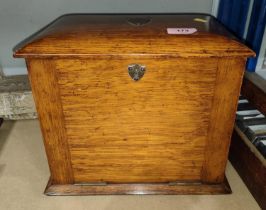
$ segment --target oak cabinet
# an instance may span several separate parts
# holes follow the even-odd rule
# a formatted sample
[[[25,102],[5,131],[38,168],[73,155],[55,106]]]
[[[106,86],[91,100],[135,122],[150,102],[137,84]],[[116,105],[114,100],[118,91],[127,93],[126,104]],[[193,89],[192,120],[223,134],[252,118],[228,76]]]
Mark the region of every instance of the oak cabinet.
[[[231,192],[224,174],[238,97],[247,57],[254,55],[252,51],[238,41],[221,25],[212,16],[197,14],[185,14],[109,15],[72,14],[62,16],[32,36],[17,45],[14,50],[14,56],[25,58],[37,108],[50,170],[51,177],[45,192],[50,195],[117,194],[204,194],[226,193]]]

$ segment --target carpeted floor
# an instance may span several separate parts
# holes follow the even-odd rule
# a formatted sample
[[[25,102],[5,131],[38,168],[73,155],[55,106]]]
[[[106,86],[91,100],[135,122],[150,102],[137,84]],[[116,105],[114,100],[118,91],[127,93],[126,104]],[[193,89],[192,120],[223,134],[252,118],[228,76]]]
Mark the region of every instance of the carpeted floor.
[[[162,196],[158,195],[154,196],[80,196],[58,197],[49,197],[42,194],[48,180],[49,174],[47,163],[38,122],[37,120],[27,120],[14,122],[6,121],[0,129],[0,210],[104,210],[133,210],[137,209],[146,210],[236,210],[255,210],[260,209],[259,207],[229,162],[227,168],[227,176],[234,194],[226,195],[208,195],[198,196],[194,195],[170,196]]]

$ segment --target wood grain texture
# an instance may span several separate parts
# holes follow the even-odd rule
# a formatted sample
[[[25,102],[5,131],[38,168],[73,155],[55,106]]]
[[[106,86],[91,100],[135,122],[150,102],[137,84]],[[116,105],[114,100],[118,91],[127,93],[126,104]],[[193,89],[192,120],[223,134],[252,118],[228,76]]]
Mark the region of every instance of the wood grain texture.
[[[47,195],[58,195],[56,196],[65,195],[71,196],[76,195],[158,195],[156,194],[163,195],[195,195],[218,194],[227,194],[231,193],[231,189],[228,183],[226,178],[222,183],[209,185],[210,184],[204,184],[197,182],[178,183],[170,185],[167,183],[160,183],[152,184],[154,183],[134,184],[109,184],[104,186],[100,186],[94,185],[95,186],[81,185],[61,185],[53,184],[49,181],[44,193]]]
[[[266,115],[266,84],[265,80],[255,73],[246,72],[245,75],[242,86],[241,91],[242,95],[246,98],[248,99],[248,101],[258,109],[265,115]]]
[[[261,158],[257,158],[262,154],[260,154],[252,143],[247,138],[236,125],[232,137],[232,141],[230,149],[229,158],[232,164],[258,203],[262,209],[266,209],[266,199],[265,201],[266,193],[266,170],[265,159],[261,156]],[[263,158],[264,164],[262,161]]]
[[[205,152],[205,159],[202,172],[202,181],[208,183],[220,183],[224,178],[224,173],[226,165],[231,136],[233,128],[238,99],[243,76],[244,73],[245,59],[242,58],[236,59],[229,58],[225,59],[226,58],[219,60],[216,81],[216,83],[212,107],[210,124],[208,130],[208,134]]]
[[[64,15],[14,48],[14,56],[27,58],[28,69],[42,129],[46,151],[51,172],[51,182],[47,189],[46,194],[118,194],[140,192],[151,194],[171,194],[190,193],[194,194],[211,193],[224,193],[228,191],[224,184],[224,172],[237,103],[246,57],[254,55],[252,51],[238,41],[220,24],[213,17],[206,15],[149,15],[152,20],[149,24],[141,26],[133,26],[127,22],[128,17],[143,18],[143,15]],[[128,74],[128,65],[136,63],[146,66],[146,72],[142,79],[135,83]],[[165,32],[168,27],[195,27],[198,31],[191,35],[170,35]],[[107,187],[100,186],[92,187],[91,183],[101,184],[107,182]],[[169,181],[179,183],[173,187],[168,185]],[[201,18],[205,23],[195,21],[194,18]]]
[[[32,89],[41,126],[42,133],[48,161],[53,182],[59,184],[73,183],[73,175],[67,139],[64,124],[64,118],[61,105],[60,98],[60,92],[57,80],[57,77],[53,63],[48,60],[39,60],[36,59],[32,60],[27,60],[27,64],[30,81],[33,88]]]
[[[201,14],[185,15],[187,14],[141,15],[101,15],[78,14],[74,15],[66,15],[61,17],[43,29],[14,48],[14,55],[17,57],[68,57],[73,58],[74,56],[78,57],[102,55],[123,56],[141,55],[143,56],[156,55],[172,57],[208,57],[212,56],[221,57],[225,56],[229,57],[236,56],[254,56],[254,53],[244,45],[235,40],[235,37],[223,26],[219,23],[212,16]],[[190,35],[171,35],[167,34],[167,28],[179,28],[177,27],[194,28],[198,29],[197,33]],[[142,26],[134,26],[127,22],[128,18],[151,18],[151,22]],[[193,19],[200,18],[206,22],[198,22]]]
[[[55,60],[55,67],[57,71],[61,97],[74,174],[75,182],[106,182],[110,183],[163,182],[182,180],[200,180],[206,139],[215,84],[217,64],[217,59],[207,59],[203,61],[198,59],[160,59],[154,60],[150,58],[145,59],[139,57],[131,59],[109,60],[104,59],[92,60]],[[143,78],[137,82],[133,81],[128,74],[127,66],[136,61],[146,66],[147,70]]]

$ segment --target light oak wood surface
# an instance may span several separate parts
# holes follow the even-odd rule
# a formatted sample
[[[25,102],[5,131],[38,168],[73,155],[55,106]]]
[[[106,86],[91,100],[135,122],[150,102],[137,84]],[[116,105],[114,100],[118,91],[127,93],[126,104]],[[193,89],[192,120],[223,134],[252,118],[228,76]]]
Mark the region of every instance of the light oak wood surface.
[[[31,83],[38,112],[51,174],[51,178],[46,191],[48,195],[85,194],[117,194],[124,193],[139,194],[141,184],[146,194],[171,194],[190,193],[194,194],[231,192],[226,184],[224,173],[236,109],[246,58],[255,54],[242,44],[211,16],[199,14],[189,15],[173,15],[148,15],[152,19],[147,25],[137,26],[127,22],[129,17],[142,21],[147,15],[71,15],[63,16],[34,35],[20,43],[14,50],[14,56],[26,58]],[[138,81],[133,81],[127,69],[130,64],[139,64],[146,67],[145,75]],[[196,34],[186,35],[170,35],[165,32],[168,27],[185,27],[198,28]],[[195,21],[195,17],[203,19],[204,23]],[[169,187],[173,182],[176,187]]]
[[[58,80],[67,133],[75,178],[75,182],[96,182],[100,181],[109,182],[166,182],[180,180],[199,180],[201,176],[201,171],[208,127],[210,120],[210,115],[216,75],[217,59],[209,59],[201,63],[199,59],[191,59],[189,63],[184,59],[159,59],[155,61],[150,58],[145,59],[140,58],[113,60],[115,59],[89,60],[55,60],[55,67],[58,73]],[[145,64],[147,69],[143,78],[137,82],[132,80],[127,71],[127,66],[135,61]],[[196,71],[199,67],[203,71]]]

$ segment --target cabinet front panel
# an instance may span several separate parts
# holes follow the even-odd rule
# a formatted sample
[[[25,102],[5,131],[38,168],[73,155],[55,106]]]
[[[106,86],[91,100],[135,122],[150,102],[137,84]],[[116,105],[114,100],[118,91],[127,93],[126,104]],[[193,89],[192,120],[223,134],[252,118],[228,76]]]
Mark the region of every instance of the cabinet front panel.
[[[204,157],[204,153],[215,85],[217,65],[217,59],[197,59],[147,58],[135,57],[122,59],[101,58],[97,59],[63,59],[54,61],[58,79],[68,144],[69,144],[75,183],[89,182],[131,183],[138,182],[171,182],[181,180],[200,180]],[[128,65],[135,63],[143,65],[147,68],[144,75],[139,81],[134,81],[128,74]]]

